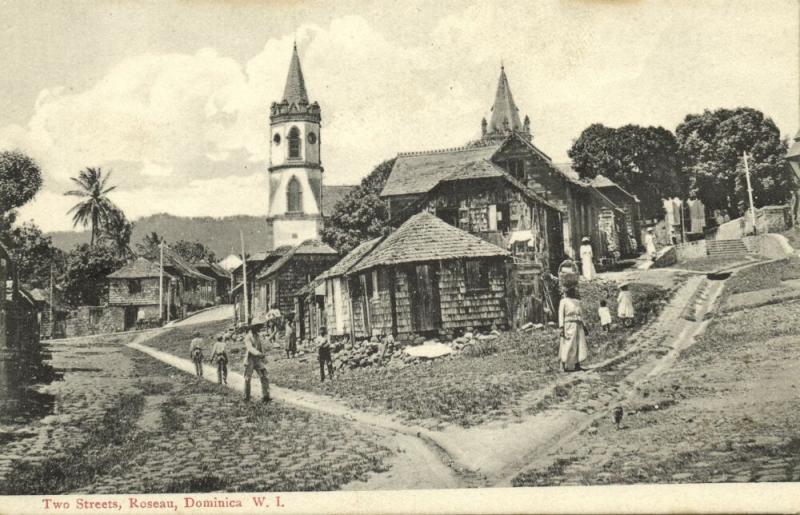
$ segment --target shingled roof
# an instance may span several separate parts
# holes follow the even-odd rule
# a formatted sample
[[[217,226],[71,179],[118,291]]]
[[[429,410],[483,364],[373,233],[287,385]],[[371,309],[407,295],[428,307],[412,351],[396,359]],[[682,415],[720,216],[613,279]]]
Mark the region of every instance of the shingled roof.
[[[794,143],[790,147],[787,152],[786,158],[788,158],[800,156],[800,130],[794,138]]]
[[[406,195],[424,193],[430,190],[442,180],[462,168],[465,164],[490,159],[500,147],[500,143],[481,146],[465,147],[424,152],[399,154],[380,196]]]
[[[332,248],[323,242],[316,240],[307,240],[292,248],[265,270],[257,275],[257,278],[262,278],[270,276],[277,272],[296,255],[335,255],[338,253]]]
[[[336,277],[347,273],[350,269],[356,265],[384,239],[384,237],[379,237],[362,243],[346,255],[335,265],[319,276],[318,279],[323,278]]]
[[[143,257],[139,257],[112,273],[106,276],[109,279],[125,279],[148,278],[159,277],[160,273],[160,266],[150,261]],[[165,271],[164,276],[171,279],[173,276]]]
[[[591,185],[595,188],[599,189],[606,188],[615,188],[633,199],[637,202],[640,202],[637,196],[630,193],[618,184],[601,174],[599,174],[591,180]]]
[[[382,265],[393,265],[405,263],[467,258],[494,257],[509,256],[507,251],[467,232],[450,225],[430,213],[422,212],[413,216],[392,234],[387,237],[359,263],[351,269],[351,273]]]

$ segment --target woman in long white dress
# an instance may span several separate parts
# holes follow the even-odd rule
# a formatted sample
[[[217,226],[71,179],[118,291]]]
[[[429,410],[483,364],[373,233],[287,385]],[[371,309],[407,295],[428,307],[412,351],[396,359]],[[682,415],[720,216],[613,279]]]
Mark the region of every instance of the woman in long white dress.
[[[559,325],[561,332],[559,354],[562,371],[573,370],[581,370],[580,363],[588,358],[588,347],[582,312],[582,307],[575,288],[567,288],[559,305]]]
[[[580,254],[582,269],[582,275],[587,280],[591,280],[596,276],[596,271],[593,262],[593,253],[589,238],[585,236],[582,240],[582,244],[580,247]]]
[[[644,240],[645,250],[647,254],[650,259],[656,259],[657,250],[655,242],[655,238],[653,229],[649,228],[645,236]]]

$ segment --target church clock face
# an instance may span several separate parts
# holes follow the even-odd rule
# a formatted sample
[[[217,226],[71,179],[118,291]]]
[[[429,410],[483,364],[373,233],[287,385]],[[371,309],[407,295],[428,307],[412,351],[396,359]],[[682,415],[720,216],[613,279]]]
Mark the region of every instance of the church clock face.
[[[311,144],[315,144],[317,140],[316,134],[313,132],[309,132],[307,138],[308,143]]]

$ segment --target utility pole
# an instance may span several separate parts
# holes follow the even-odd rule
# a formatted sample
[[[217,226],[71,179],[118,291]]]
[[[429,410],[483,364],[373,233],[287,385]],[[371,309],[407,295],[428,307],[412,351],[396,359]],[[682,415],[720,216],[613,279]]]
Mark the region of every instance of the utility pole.
[[[163,289],[164,273],[163,240],[159,243],[160,253],[160,262],[159,285],[159,319],[163,321],[164,317],[163,306]]]
[[[751,182],[748,161],[748,156],[746,151],[743,151],[743,155],[746,177],[749,199],[750,208],[752,220],[753,228],[753,232],[754,236],[757,232],[756,225],[756,218]]]
[[[53,307],[54,299],[54,277],[53,264],[51,260],[50,273],[50,285],[49,306],[50,328],[51,332],[50,335],[50,339],[55,339],[55,329],[54,306]]]
[[[249,303],[247,283],[247,278],[246,259],[244,239],[242,230],[240,228],[241,249],[242,257],[243,279],[243,286],[244,308],[244,318],[246,324],[249,320]]]

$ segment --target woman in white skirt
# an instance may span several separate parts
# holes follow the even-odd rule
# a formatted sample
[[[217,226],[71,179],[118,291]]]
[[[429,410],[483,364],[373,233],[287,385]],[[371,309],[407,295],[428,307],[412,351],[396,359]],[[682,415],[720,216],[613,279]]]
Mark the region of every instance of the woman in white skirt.
[[[617,301],[618,303],[618,317],[627,328],[633,325],[634,317],[634,309],[631,292],[629,290],[629,283],[624,283],[620,285],[620,290]]]
[[[560,302],[559,309],[559,325],[561,332],[559,354],[562,371],[581,370],[581,364],[588,356],[588,348],[585,328],[582,313],[582,308],[575,287],[565,288],[564,295]]]
[[[594,279],[596,272],[593,262],[593,253],[589,238],[587,237],[582,238],[582,243],[580,247],[580,256],[582,268],[582,275],[586,280],[590,280]]]

